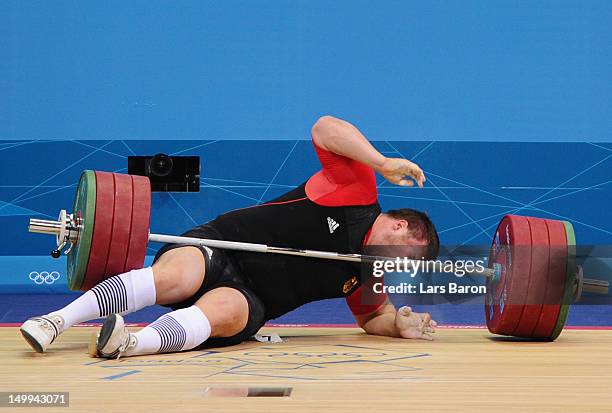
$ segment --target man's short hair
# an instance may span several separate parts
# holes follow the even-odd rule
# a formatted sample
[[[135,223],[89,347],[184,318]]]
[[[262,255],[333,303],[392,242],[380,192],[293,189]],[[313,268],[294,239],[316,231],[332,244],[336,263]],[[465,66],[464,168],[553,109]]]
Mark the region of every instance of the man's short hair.
[[[426,213],[408,208],[401,208],[403,209],[390,210],[385,213],[395,219],[408,221],[408,235],[412,238],[420,241],[427,240],[428,245],[426,251],[425,259],[433,260],[437,258],[439,251],[439,239],[436,228],[433,223],[429,218]]]

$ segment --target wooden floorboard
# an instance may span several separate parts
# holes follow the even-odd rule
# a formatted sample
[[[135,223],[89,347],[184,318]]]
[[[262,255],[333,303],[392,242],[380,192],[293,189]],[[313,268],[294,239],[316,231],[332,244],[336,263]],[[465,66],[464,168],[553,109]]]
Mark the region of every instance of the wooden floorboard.
[[[22,392],[39,391],[70,391],[70,412],[84,411],[177,412],[204,411],[328,412],[443,411],[612,411],[612,330],[568,330],[554,343],[525,342],[495,338],[483,329],[440,329],[434,342],[406,340],[364,335],[357,328],[266,328],[280,334],[286,341],[276,344],[249,342],[231,348],[110,360],[92,359],[87,354],[87,340],[98,328],[76,327],[62,335],[46,354],[34,354],[20,336],[16,327],[2,327],[0,331],[0,391]],[[290,397],[242,397],[247,387],[293,388]]]

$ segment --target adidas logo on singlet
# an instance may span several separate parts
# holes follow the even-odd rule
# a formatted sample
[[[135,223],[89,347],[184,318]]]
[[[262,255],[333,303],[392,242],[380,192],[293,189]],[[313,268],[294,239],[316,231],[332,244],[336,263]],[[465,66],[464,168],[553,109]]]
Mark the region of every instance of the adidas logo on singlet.
[[[327,217],[327,220],[330,234],[332,234],[340,225],[334,220],[331,217]]]

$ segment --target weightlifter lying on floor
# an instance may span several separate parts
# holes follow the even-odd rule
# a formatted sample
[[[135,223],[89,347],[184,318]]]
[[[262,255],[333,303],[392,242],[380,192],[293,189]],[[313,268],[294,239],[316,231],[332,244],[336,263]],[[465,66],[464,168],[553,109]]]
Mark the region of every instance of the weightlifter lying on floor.
[[[199,347],[218,347],[236,344],[253,336],[268,320],[276,318],[308,302],[344,296],[358,324],[369,334],[431,340],[437,323],[427,313],[419,314],[404,306],[398,312],[385,295],[377,295],[376,302],[362,302],[362,287],[354,276],[361,272],[357,263],[196,247],[173,244],[163,246],[156,255],[153,266],[118,275],[105,280],[60,310],[27,320],[21,327],[22,334],[35,351],[43,352],[56,337],[72,325],[101,317],[106,317],[97,341],[98,355],[104,357],[129,356],[190,350]],[[352,124],[326,115],[319,119],[312,128],[312,141],[323,168],[302,185],[267,203],[228,212],[183,234],[190,237],[211,238],[319,250],[360,253],[365,245],[398,245],[421,246],[427,251],[425,259],[435,259],[439,243],[435,227],[425,214],[411,209],[392,210],[382,214],[378,203],[374,170],[390,182],[401,186],[422,185],[426,178],[419,166],[405,159],[387,158],[377,151]],[[121,316],[155,304],[171,307],[172,311],[135,333],[128,332]]]

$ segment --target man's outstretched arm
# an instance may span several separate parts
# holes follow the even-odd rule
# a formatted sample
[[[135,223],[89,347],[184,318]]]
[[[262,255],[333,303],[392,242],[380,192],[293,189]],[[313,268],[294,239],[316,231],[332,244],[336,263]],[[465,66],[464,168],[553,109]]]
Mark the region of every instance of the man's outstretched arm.
[[[387,158],[375,149],[361,132],[354,126],[348,122],[331,116],[323,116],[312,126],[312,137],[315,144],[321,148],[357,161],[369,166],[379,173],[389,182],[403,186],[412,186],[414,180],[421,188],[426,179],[422,169],[417,165],[409,160],[398,158]]]

